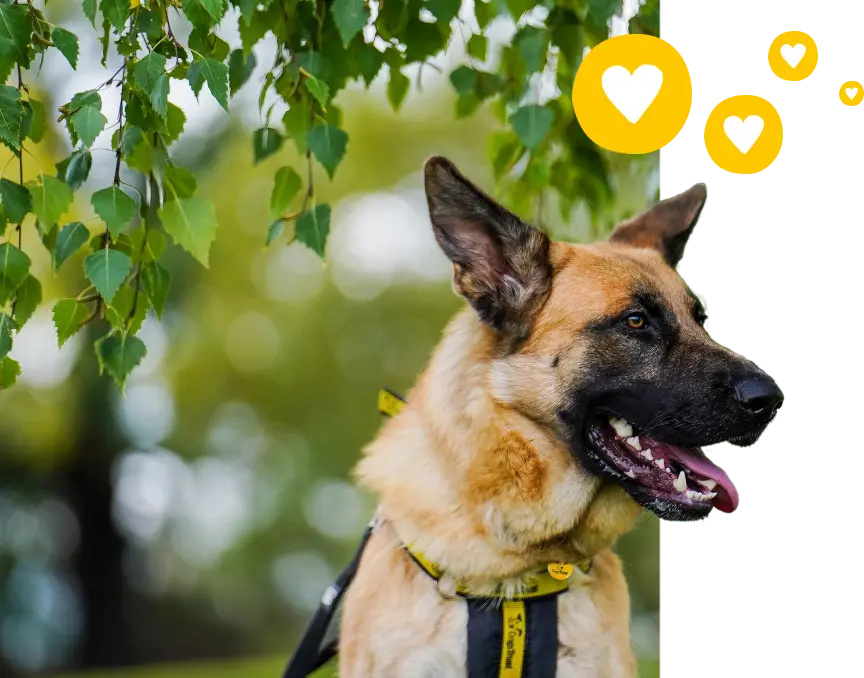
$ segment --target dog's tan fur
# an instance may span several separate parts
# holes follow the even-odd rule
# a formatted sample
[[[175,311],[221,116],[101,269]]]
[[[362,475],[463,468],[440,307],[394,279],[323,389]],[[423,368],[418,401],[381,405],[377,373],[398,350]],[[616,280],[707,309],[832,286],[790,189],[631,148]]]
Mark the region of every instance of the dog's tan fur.
[[[433,581],[400,549],[407,542],[447,571],[440,585],[445,595],[457,580],[482,591],[503,580],[518,588],[519,574],[550,562],[594,559],[589,575],[575,573],[570,590],[559,597],[558,678],[622,678],[636,675],[635,660],[630,646],[628,594],[619,559],[608,549],[633,526],[642,509],[618,486],[585,471],[556,432],[556,417],[566,390],[565,377],[578,373],[585,349],[584,327],[595,318],[626,311],[633,282],[649,277],[672,307],[690,313],[684,283],[656,250],[641,247],[647,241],[638,227],[630,226],[639,248],[622,241],[587,245],[552,242],[548,254],[552,276],[550,289],[532,317],[531,330],[516,350],[502,350],[499,336],[468,307],[453,319],[400,414],[386,423],[358,466],[359,483],[379,496],[383,526],[373,535],[346,599],[341,635],[341,675],[345,678],[458,678],[466,675],[466,607],[463,600],[444,596]],[[461,293],[462,273],[456,266],[455,285]]]

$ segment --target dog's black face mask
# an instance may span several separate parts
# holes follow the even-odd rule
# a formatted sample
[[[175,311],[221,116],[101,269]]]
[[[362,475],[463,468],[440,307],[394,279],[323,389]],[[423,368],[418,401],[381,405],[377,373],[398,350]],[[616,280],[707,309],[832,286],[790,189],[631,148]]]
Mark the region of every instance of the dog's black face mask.
[[[585,365],[569,402],[559,415],[567,430],[571,448],[591,470],[615,479],[635,500],[664,519],[687,520],[703,517],[714,507],[729,513],[737,507],[738,495],[730,478],[701,452],[700,447],[726,441],[742,446],[756,442],[782,403],[783,395],[773,380],[752,363],[714,343],[699,325],[700,307],[694,299],[693,326],[685,330],[672,313],[656,300],[641,302],[637,293],[632,307],[619,317],[599,322],[591,327]]]

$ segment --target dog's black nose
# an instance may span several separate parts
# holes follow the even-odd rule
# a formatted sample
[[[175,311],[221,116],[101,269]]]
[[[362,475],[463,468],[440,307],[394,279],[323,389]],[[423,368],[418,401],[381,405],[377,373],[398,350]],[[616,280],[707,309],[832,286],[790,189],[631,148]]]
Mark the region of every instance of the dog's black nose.
[[[772,414],[782,405],[784,398],[783,394],[774,380],[766,375],[744,377],[733,386],[734,395],[739,405],[744,409],[753,414]]]

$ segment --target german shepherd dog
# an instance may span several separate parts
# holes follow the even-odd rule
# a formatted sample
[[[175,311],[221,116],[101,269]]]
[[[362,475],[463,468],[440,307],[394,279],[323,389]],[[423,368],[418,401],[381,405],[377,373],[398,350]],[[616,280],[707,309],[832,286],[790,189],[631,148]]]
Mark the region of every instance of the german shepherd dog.
[[[461,678],[466,676],[466,603],[452,594],[456,584],[519,591],[522,574],[555,561],[592,560],[592,567],[558,597],[557,678],[634,677],[637,668],[630,644],[628,591],[619,560],[609,549],[645,509],[667,520],[703,519],[714,508],[731,513],[738,504],[738,494],[728,475],[705,456],[700,447],[726,441],[743,447],[757,441],[784,399],[776,383],[755,364],[713,341],[704,328],[704,307],[675,270],[707,197],[701,183],[616,227],[608,241],[585,245],[551,241],[541,230],[527,224],[475,187],[446,159],[434,156],[425,164],[425,187],[435,238],[454,268],[453,287],[469,304],[452,321],[400,413],[385,424],[356,469],[361,485],[379,495],[381,524],[370,539],[345,602],[340,641],[343,678]],[[446,572],[437,585],[403,549],[408,543]]]

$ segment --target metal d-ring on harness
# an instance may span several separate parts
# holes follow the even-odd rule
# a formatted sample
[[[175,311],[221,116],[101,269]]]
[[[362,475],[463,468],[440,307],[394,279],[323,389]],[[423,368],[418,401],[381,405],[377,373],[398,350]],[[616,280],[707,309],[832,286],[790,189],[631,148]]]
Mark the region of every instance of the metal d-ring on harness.
[[[379,519],[375,515],[368,525],[350,563],[330,586],[325,590],[318,608],[309,623],[281,678],[305,678],[320,668],[338,654],[338,637],[322,648],[322,643],[332,622],[340,601],[356,574],[360,559],[371,536],[379,524]],[[379,412],[386,416],[393,416],[404,406],[404,399],[394,392],[385,389],[379,392],[378,405]]]

